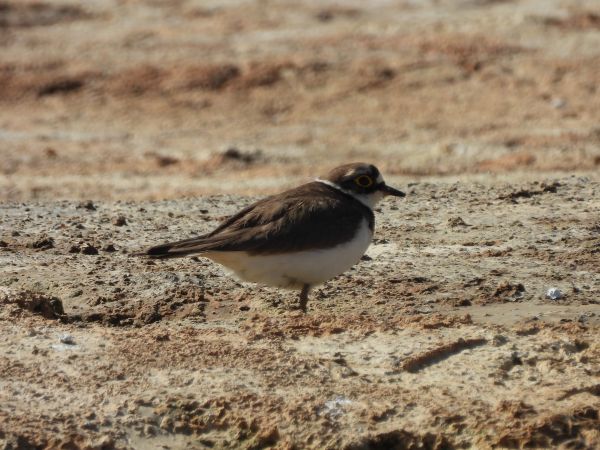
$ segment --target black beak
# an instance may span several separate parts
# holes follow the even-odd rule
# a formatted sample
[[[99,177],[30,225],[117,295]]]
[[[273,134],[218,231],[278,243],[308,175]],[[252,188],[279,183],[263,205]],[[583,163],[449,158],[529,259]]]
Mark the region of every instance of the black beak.
[[[405,197],[405,193],[401,191],[391,187],[385,184],[381,184],[380,191],[384,193],[386,196],[389,195],[400,197]]]

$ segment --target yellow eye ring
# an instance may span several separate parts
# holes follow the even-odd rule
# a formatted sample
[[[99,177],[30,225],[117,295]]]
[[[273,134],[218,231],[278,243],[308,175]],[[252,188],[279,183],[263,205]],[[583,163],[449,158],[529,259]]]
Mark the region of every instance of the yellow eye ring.
[[[354,179],[356,184],[360,187],[365,188],[371,187],[373,184],[373,180],[370,176],[366,175],[361,175]]]

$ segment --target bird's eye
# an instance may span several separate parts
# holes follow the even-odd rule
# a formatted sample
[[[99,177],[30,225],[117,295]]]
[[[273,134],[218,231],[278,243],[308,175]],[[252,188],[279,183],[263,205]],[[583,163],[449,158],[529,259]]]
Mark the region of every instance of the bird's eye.
[[[357,185],[363,188],[367,188],[373,185],[373,180],[370,176],[366,175],[360,175],[354,180]]]

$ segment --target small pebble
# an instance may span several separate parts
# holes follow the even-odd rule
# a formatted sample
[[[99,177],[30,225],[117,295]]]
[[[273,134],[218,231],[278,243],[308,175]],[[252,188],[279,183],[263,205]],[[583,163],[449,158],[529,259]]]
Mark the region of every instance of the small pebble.
[[[69,298],[75,298],[81,296],[83,294],[83,290],[79,289],[77,289],[75,290],[69,294]]]
[[[171,428],[172,426],[172,421],[168,416],[164,416],[166,417],[163,417],[159,425],[160,428],[164,430],[167,430]]]
[[[116,250],[115,246],[112,244],[106,244],[102,249],[103,251],[108,252],[115,252]]]
[[[75,345],[75,341],[72,335],[65,333],[66,334],[62,334],[59,338],[60,342],[67,345]]]
[[[564,99],[555,97],[550,102],[551,106],[556,109],[560,109],[564,108],[567,104],[567,103]]]
[[[123,226],[127,224],[127,220],[125,216],[121,215],[114,217],[112,220],[113,225],[118,226]]]
[[[563,293],[557,288],[551,288],[547,290],[546,294],[546,298],[550,299],[551,300],[558,300],[562,298],[563,297]]]
[[[465,222],[461,217],[457,216],[458,217],[453,217],[448,219],[447,223],[451,226],[449,227],[469,227],[470,225]]]
[[[98,253],[98,249],[92,245],[88,243],[89,244],[85,244],[81,249],[81,253],[88,255],[97,255]]]
[[[94,204],[91,200],[87,200],[89,201],[81,202],[77,205],[77,209],[85,209],[90,211],[94,211],[96,210],[96,206]]]
[[[42,235],[33,239],[27,243],[27,247],[36,249],[41,250],[46,250],[54,248],[54,239],[45,235]]]

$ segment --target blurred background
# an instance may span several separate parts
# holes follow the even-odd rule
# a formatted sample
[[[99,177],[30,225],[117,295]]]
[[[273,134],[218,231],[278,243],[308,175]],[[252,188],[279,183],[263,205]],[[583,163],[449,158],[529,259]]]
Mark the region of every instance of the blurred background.
[[[600,167],[600,9],[598,0],[458,0],[304,1],[94,0],[1,0],[0,5],[0,201],[26,201],[34,199],[156,199],[224,193],[260,195],[305,181],[339,163],[360,160],[376,163],[397,185],[422,178],[528,180],[552,173],[588,173]]]

